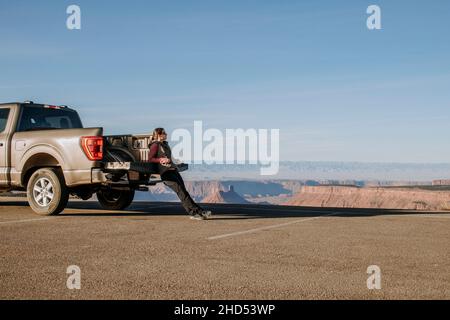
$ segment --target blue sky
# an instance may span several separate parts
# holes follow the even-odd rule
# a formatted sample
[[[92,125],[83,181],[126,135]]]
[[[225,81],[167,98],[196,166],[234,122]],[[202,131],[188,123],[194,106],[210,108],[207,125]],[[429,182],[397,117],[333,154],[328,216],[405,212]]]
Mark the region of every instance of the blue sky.
[[[300,160],[394,162],[450,162],[450,1],[378,1],[277,1],[273,0],[233,1],[8,1],[0,0],[0,102],[30,100],[38,102],[72,105],[79,111],[85,126],[104,126],[106,133],[135,133],[150,132],[154,126],[164,126],[169,132],[176,128],[192,128],[194,120],[203,120],[205,127],[228,128],[279,128],[281,139],[281,160]],[[366,7],[371,4],[380,5],[382,12],[382,30],[369,31],[366,27]],[[80,5],[82,15],[82,30],[69,31],[66,27],[66,7],[71,4]]]

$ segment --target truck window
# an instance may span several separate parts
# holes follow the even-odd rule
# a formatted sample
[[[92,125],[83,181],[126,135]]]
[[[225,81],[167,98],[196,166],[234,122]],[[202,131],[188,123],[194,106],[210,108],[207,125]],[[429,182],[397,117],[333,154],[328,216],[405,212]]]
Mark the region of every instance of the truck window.
[[[53,129],[63,129],[82,128],[82,124],[78,115],[75,111],[64,108],[59,109],[42,107],[23,106],[22,112],[18,128],[18,132],[25,131]]]
[[[0,108],[0,132],[3,132],[5,130],[8,119],[9,114],[10,110],[11,109],[6,108],[2,108],[1,110]]]

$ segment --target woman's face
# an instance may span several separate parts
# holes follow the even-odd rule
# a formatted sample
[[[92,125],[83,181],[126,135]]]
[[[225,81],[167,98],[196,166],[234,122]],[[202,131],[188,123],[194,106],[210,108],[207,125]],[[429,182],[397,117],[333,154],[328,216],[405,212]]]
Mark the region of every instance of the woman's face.
[[[167,139],[167,133],[164,131],[166,130],[162,131],[162,133],[158,135],[160,141],[166,141]]]

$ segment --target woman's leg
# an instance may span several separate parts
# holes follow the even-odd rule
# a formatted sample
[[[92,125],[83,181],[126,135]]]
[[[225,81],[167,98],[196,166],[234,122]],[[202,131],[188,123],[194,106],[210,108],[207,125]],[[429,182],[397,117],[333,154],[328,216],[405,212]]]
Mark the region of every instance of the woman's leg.
[[[202,209],[197,205],[189,194],[186,188],[183,180],[181,176],[177,171],[173,170],[169,170],[161,175],[161,179],[162,179],[164,183],[176,193],[180,200],[182,205],[188,214],[193,215],[202,211]]]

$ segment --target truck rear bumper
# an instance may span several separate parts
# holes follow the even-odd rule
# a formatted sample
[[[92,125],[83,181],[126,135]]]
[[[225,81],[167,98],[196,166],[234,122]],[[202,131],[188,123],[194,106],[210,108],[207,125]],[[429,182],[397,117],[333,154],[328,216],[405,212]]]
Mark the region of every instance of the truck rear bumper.
[[[99,168],[93,168],[91,174],[91,180],[93,184],[101,183],[105,183],[107,180],[105,172],[103,172],[103,170]]]
[[[82,185],[97,184],[102,183],[106,181],[105,173],[103,172],[101,168],[91,168],[93,169],[81,170],[67,170],[63,171],[66,182],[66,185],[70,187]]]
[[[111,171],[117,170],[132,171],[149,174],[158,174],[158,168],[157,164],[148,162],[106,162],[104,166],[105,169]],[[179,172],[182,172],[188,170],[188,164],[182,163],[176,165]]]

